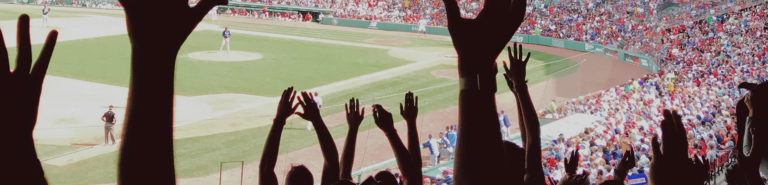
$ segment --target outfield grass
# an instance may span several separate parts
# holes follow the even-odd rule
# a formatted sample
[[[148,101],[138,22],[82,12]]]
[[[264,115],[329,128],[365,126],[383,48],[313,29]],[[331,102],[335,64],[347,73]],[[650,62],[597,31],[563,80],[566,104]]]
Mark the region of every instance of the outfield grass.
[[[35,146],[37,154],[39,159],[45,159],[70,152],[72,152],[85,147],[81,146],[70,146],[56,145],[40,144],[36,144]]]
[[[368,84],[346,91],[322,96],[327,105],[337,105],[346,102],[349,97],[357,97],[361,99],[361,104],[379,103],[394,110],[402,99],[402,93],[406,91],[435,87],[415,92],[420,99],[420,113],[425,114],[452,106],[457,104],[458,94],[457,85],[455,80],[432,76],[430,72],[439,69],[456,69],[456,65],[439,65],[412,73]],[[182,178],[206,175],[219,171],[219,161],[240,161],[253,162],[259,160],[262,152],[264,141],[269,130],[269,126],[254,128],[233,132],[175,140],[175,155],[177,176]],[[44,165],[50,182],[57,184],[82,184],[115,182],[116,176],[117,152],[101,155],[101,156],[62,167]],[[572,66],[576,65],[574,61],[552,62],[562,59],[550,54],[536,53],[528,71],[528,78],[531,83],[536,83],[571,73],[575,70]],[[302,128],[306,122],[298,119],[291,119],[283,133],[282,138],[291,138],[281,140],[280,154],[291,152],[317,144],[315,132],[308,132]],[[347,129],[346,123],[329,128],[331,133],[336,138],[345,137]],[[361,126],[360,131],[376,128],[372,118],[368,115]],[[342,106],[329,106],[323,109],[323,115],[328,115],[342,111]],[[238,112],[224,117],[231,116],[235,119],[225,121],[247,121],[252,118],[242,118],[243,112]],[[508,88],[503,84],[503,79],[499,77],[500,82],[499,93],[506,92]],[[541,71],[562,71],[558,73],[547,75]],[[86,174],[85,178],[68,178],[74,176],[82,176]],[[394,116],[395,122],[402,119],[398,116]],[[217,122],[223,121],[218,119],[208,121]],[[298,127],[303,129],[289,129]]]
[[[335,29],[310,28],[287,25],[279,25],[264,23],[257,19],[248,19],[248,22],[238,22],[244,20],[228,21],[212,21],[208,20],[204,22],[218,25],[222,27],[227,26],[233,29],[245,30],[270,33],[308,37],[314,38],[365,43],[365,39],[379,39],[383,38],[388,39],[396,39],[409,41],[409,44],[393,45],[397,47],[422,47],[426,46],[435,47],[452,47],[452,43],[450,41],[425,38],[419,38],[410,36],[406,36],[387,34],[380,34],[368,32],[351,31],[347,31]],[[306,23],[310,25],[314,23]]]
[[[410,62],[387,55],[388,50],[338,45],[246,35],[234,35],[230,46],[235,50],[241,50],[261,53],[264,58],[254,61],[223,63],[197,60],[187,57],[186,54],[199,51],[218,50],[221,42],[220,32],[215,31],[199,31],[193,33],[182,48],[177,59],[175,93],[188,96],[209,94],[232,93],[250,94],[264,96],[278,96],[284,87],[292,85],[299,89],[306,89],[402,65]],[[58,42],[47,74],[101,83],[127,87],[129,82],[130,62],[130,47],[127,35]],[[42,45],[34,45],[33,52],[39,52]],[[15,48],[10,48],[8,53],[16,53]],[[15,56],[11,54],[12,62]]]

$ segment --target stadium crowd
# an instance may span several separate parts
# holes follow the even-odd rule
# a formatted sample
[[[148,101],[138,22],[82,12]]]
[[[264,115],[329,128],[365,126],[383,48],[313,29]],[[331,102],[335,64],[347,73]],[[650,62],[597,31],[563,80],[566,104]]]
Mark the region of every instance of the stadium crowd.
[[[407,127],[407,141],[403,142],[395,129],[391,113],[379,104],[371,106],[374,122],[387,138],[397,161],[398,175],[383,170],[359,184],[398,184],[423,185],[421,146],[426,147],[437,160],[429,163],[436,165],[442,153],[455,161],[455,171],[439,183],[474,184],[624,184],[629,174],[647,174],[652,184],[704,184],[710,176],[711,164],[726,156],[738,162],[727,171],[728,182],[734,184],[766,184],[759,172],[768,172],[759,165],[768,158],[765,141],[768,89],[766,70],[765,5],[751,6],[711,18],[704,18],[661,29],[657,45],[661,72],[630,81],[623,85],[568,102],[546,114],[557,117],[581,112],[605,118],[576,136],[542,143],[538,116],[529,93],[526,78],[526,66],[531,53],[524,54],[522,46],[509,46],[509,41],[517,30],[539,32],[545,36],[601,42],[618,42],[632,46],[650,41],[633,38],[633,34],[644,33],[647,24],[634,13],[653,9],[653,2],[616,1],[606,4],[589,1],[562,1],[554,6],[535,1],[526,7],[526,0],[506,1],[489,1],[483,4],[461,1],[444,0],[444,9],[439,1],[425,2],[368,1],[368,5],[350,2],[335,8],[346,12],[365,19],[407,21],[400,13],[379,17],[359,12],[386,10],[387,6],[415,7],[414,11],[423,16],[412,19],[430,19],[430,25],[447,25],[458,56],[458,70],[462,77],[459,98],[459,123],[446,129],[447,133],[420,144],[417,130],[418,98],[409,91],[399,109]],[[179,49],[193,29],[214,6],[226,4],[227,0],[203,0],[191,8],[185,1],[159,1],[119,0],[125,11],[131,43],[131,83],[118,169],[118,184],[175,184],[173,137],[173,104],[175,64]],[[29,17],[23,14],[19,19],[17,64],[12,72],[6,64],[0,75],[1,97],[8,97],[0,114],[8,122],[0,135],[0,140],[9,150],[0,157],[11,170],[0,175],[1,184],[47,184],[34,144],[33,133],[44,79],[59,32],[51,31],[36,62],[32,66],[31,43],[29,37]],[[294,115],[311,122],[317,135],[324,161],[320,184],[358,184],[351,179],[358,128],[365,116],[365,110],[354,97],[344,106],[349,130],[340,156],[312,93],[299,92],[290,87],[282,93],[259,165],[259,184],[276,185],[278,181],[275,171],[282,131],[288,118]],[[507,128],[505,118],[496,111],[496,57],[506,47],[509,54],[508,62],[504,62],[504,80],[516,99],[522,146],[509,142],[499,128]],[[297,165],[286,174],[284,184],[314,184],[313,175],[304,165]],[[585,25],[563,26],[582,23],[604,26],[609,31],[588,29],[579,32]],[[461,16],[477,16],[482,10],[484,19],[464,20]],[[156,34],[157,29],[178,34],[174,36]],[[0,58],[8,59],[8,55],[3,46]],[[459,7],[470,6],[470,12],[462,12]],[[567,8],[574,3],[587,8]],[[299,1],[310,5],[321,1]],[[540,12],[548,17],[529,16]],[[611,12],[628,12],[626,16]],[[704,5],[694,3],[697,10]]]

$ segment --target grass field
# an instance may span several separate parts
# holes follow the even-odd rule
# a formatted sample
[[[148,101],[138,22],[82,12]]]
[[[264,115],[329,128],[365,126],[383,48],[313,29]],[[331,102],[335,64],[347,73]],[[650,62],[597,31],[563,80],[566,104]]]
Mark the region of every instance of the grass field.
[[[310,88],[410,63],[388,55],[386,50],[355,47],[246,35],[233,35],[232,49],[262,53],[265,58],[255,61],[228,63],[201,61],[186,57],[186,53],[209,50],[217,50],[220,43],[220,33],[215,31],[200,31],[192,33],[178,55],[176,79],[176,93],[180,95],[201,95],[223,93],[239,93],[274,97],[291,84],[299,89]],[[344,111],[342,104],[352,97],[361,98],[361,104],[379,103],[394,109],[402,99],[402,93],[413,89],[420,100],[420,114],[425,114],[457,105],[458,94],[457,81],[432,75],[431,71],[443,69],[456,70],[455,62],[447,62],[411,73],[381,80],[340,92],[323,95],[325,105],[322,114],[326,116]],[[48,74],[65,77],[126,87],[129,77],[129,43],[126,35],[58,42]],[[202,176],[218,172],[220,161],[242,160],[248,162],[255,162],[260,158],[269,125],[234,132],[179,139],[174,142],[177,177],[181,178]],[[406,40],[410,43],[395,47],[434,47],[451,48],[450,41],[421,38],[399,35],[370,33],[332,29],[311,29],[254,22],[241,22],[217,23],[237,29],[360,43],[367,39],[382,38]],[[50,184],[90,184],[116,182],[117,151],[64,166],[43,165]],[[528,70],[529,83],[533,84],[569,74],[576,70],[576,62],[555,55],[533,51]],[[285,129],[282,139],[280,153],[287,153],[317,144],[315,133],[300,129]],[[34,18],[39,15],[39,7],[25,6],[17,9],[0,8],[0,20],[14,20],[21,13],[29,13]],[[246,112],[255,110],[241,110],[215,119],[200,121],[200,124],[220,124],[230,122],[252,122],[253,118],[241,116]],[[40,159],[80,149],[76,146],[37,145]],[[344,137],[347,130],[346,123],[328,128],[335,138]],[[288,122],[288,127],[301,128],[307,122],[293,118]],[[376,128],[369,116],[361,126],[360,131]],[[498,93],[509,91],[499,74]],[[107,11],[93,13],[99,15],[121,16]],[[90,14],[72,10],[71,17]],[[68,16],[69,10],[61,10],[60,16]],[[38,52],[41,45],[35,45],[33,51]],[[9,53],[16,53],[15,48],[9,48]],[[397,122],[401,117],[395,116]]]

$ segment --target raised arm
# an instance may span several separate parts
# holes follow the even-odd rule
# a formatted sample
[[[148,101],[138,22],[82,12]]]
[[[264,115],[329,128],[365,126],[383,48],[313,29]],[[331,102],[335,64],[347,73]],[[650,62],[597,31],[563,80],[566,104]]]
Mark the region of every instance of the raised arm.
[[[523,125],[525,130],[520,131],[525,133],[526,139],[525,145],[526,157],[525,167],[526,171],[525,180],[527,184],[545,184],[541,156],[540,125],[536,114],[536,110],[530,96],[525,78],[526,66],[530,56],[530,51],[524,59],[523,56],[522,45],[518,46],[516,42],[512,53],[510,47],[507,48],[510,56],[510,66],[504,65],[505,71],[504,77],[511,86],[517,97],[524,123]]]
[[[636,166],[636,162],[635,155],[633,148],[633,147],[630,146],[630,150],[626,151],[621,159],[621,160],[616,166],[613,180],[623,183],[629,171],[630,170]]]
[[[658,137],[654,136],[652,143],[652,148],[653,154],[650,168],[650,179],[651,183],[660,185],[669,184],[703,184],[706,179],[706,174],[708,171],[708,163],[706,160],[702,161],[694,157],[694,159],[689,159],[687,151],[688,147],[688,143],[685,129],[681,120],[681,116],[675,112],[664,110],[664,119],[661,124],[662,134],[661,144],[658,141]]]
[[[18,18],[17,42],[18,54],[15,69],[11,73],[9,65],[9,59],[2,34],[0,31],[0,97],[4,97],[0,114],[3,119],[3,127],[0,131],[0,142],[8,149],[0,155],[4,161],[5,169],[13,171],[0,175],[0,184],[47,184],[42,167],[36,153],[33,137],[33,132],[36,122],[43,81],[56,43],[58,32],[54,30],[49,33],[45,44],[33,68],[29,28],[29,15],[23,14]]]
[[[503,144],[497,120],[495,101],[496,83],[495,77],[496,73],[495,59],[512,37],[522,22],[525,14],[526,0],[488,0],[477,18],[473,20],[465,19],[461,17],[459,8],[455,0],[443,0],[445,5],[449,31],[455,48],[458,54],[458,67],[460,79],[458,143],[455,154],[455,184],[459,185],[478,184],[492,184],[504,181],[503,164],[498,162],[503,160]]]
[[[359,99],[351,98],[348,104],[345,104],[346,117],[349,127],[342,154],[341,157],[340,167],[341,165],[340,179],[345,180],[352,180],[351,172],[353,167],[355,152],[356,144],[356,140],[358,132],[359,127],[364,118],[365,108],[360,106]]]
[[[390,144],[395,155],[397,161],[397,165],[400,170],[405,177],[405,183],[403,184],[410,185],[412,181],[421,180],[420,176],[418,179],[414,179],[412,169],[411,160],[408,151],[405,146],[402,142],[394,127],[394,123],[392,119],[392,115],[387,111],[380,105],[376,104],[373,108],[373,116],[376,124],[385,134]]]
[[[175,175],[173,145],[173,117],[174,73],[176,57],[181,46],[189,35],[210,9],[216,5],[227,4],[227,0],[202,0],[194,7],[190,7],[187,0],[165,0],[157,1],[135,0],[119,0],[125,11],[128,33],[131,43],[131,78],[127,105],[123,139],[121,147],[118,174],[118,184],[175,184]]]
[[[412,168],[413,176],[421,179],[421,175],[422,163],[420,145],[418,137],[418,132],[416,123],[418,112],[418,96],[414,96],[413,92],[408,92],[405,96],[405,105],[400,104],[400,113],[406,122],[408,128],[407,132],[408,136],[408,151],[411,158],[411,164]],[[421,185],[423,182],[420,180],[413,180],[410,185]]]
[[[318,105],[316,103],[313,96],[309,93],[303,90],[299,99],[299,104],[305,112],[296,112],[295,114],[312,123],[316,131],[323,156],[325,160],[322,175],[321,184],[326,185],[330,185],[336,183],[340,177],[339,174],[340,170],[339,165],[339,158],[337,149],[334,141],[320,114]]]
[[[293,91],[293,87],[290,87],[284,91],[277,107],[277,113],[273,121],[273,123],[266,141],[259,165],[259,185],[277,185],[278,183],[277,177],[274,170],[277,160],[281,135],[287,118],[295,112],[299,105],[292,106],[295,99],[296,92]]]

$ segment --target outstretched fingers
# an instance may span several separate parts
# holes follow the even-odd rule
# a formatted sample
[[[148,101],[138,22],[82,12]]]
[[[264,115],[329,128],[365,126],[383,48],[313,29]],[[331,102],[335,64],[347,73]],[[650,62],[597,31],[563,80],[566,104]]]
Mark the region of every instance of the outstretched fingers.
[[[31,60],[32,55],[31,52],[31,48],[29,28],[29,15],[23,14],[18,18],[17,43],[18,52],[17,59],[17,64],[15,67],[14,74],[23,75],[29,74],[29,71],[31,67]]]
[[[464,18],[461,18],[460,10],[456,1],[457,0],[443,0],[445,7],[447,19],[449,23],[449,27],[450,27],[454,26],[450,24],[452,24],[459,23]]]
[[[49,32],[49,34],[43,47],[43,49],[38,58],[31,73],[31,76],[41,83],[44,78],[50,62],[56,43],[58,34],[59,33],[55,30]]]

